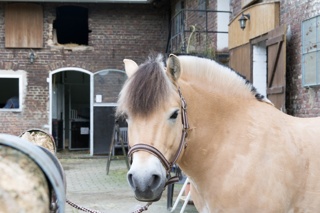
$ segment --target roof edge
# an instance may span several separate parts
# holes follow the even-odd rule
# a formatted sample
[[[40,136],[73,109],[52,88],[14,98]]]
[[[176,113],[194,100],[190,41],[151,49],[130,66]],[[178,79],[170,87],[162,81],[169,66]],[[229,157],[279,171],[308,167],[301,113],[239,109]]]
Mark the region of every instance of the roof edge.
[[[143,3],[144,4],[150,3],[153,1],[151,0],[7,0],[4,2],[21,2],[28,3],[47,2],[51,2],[56,3],[54,2],[65,3],[120,3],[135,4],[139,3],[139,4]]]

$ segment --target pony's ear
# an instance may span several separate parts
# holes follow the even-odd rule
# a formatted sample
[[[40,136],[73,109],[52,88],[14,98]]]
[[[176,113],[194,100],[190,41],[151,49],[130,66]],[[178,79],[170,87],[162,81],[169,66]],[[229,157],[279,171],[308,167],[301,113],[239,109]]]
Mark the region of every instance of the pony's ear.
[[[181,75],[180,62],[177,56],[173,54],[170,54],[170,55],[167,61],[167,71],[170,76],[176,81],[180,76]]]
[[[125,70],[128,77],[132,76],[138,69],[138,67],[137,63],[130,59],[124,59],[123,61],[125,66]]]

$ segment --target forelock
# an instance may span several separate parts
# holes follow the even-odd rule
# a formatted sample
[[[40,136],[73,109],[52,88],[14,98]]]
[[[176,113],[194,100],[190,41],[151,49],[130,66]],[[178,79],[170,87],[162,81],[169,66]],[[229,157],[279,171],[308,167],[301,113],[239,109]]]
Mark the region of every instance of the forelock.
[[[117,114],[122,114],[125,109],[133,114],[142,115],[146,115],[156,110],[166,98],[168,95],[170,87],[169,85],[169,81],[165,73],[163,60],[161,55],[156,57],[151,57],[143,64],[139,66],[138,70],[134,73],[132,77],[128,79],[121,93],[119,98],[118,105]]]

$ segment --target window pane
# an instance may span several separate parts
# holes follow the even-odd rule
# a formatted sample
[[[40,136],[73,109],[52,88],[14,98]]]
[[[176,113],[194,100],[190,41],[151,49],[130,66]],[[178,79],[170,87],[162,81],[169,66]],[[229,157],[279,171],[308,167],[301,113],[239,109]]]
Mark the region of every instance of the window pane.
[[[118,98],[119,93],[124,83],[127,78],[127,76],[124,71],[112,70],[105,70],[99,72],[95,74],[94,79],[94,91],[95,103],[116,103]]]
[[[308,20],[303,23],[303,44],[303,53],[307,53],[311,51],[316,51],[316,43],[317,39],[316,37],[317,33],[316,28],[316,19],[314,18],[309,20]]]
[[[319,40],[320,32],[320,16],[318,17],[317,18],[316,24],[316,28],[317,42],[316,40],[317,44],[316,42],[317,46],[317,51],[320,51],[320,38]]]
[[[0,78],[0,108],[10,109],[15,108],[19,108],[19,78]]]
[[[308,86],[319,85],[320,81],[320,70],[318,70],[320,63],[320,37],[319,39],[320,33],[320,16],[318,16],[313,18],[306,20],[302,22],[302,77],[304,86]]]
[[[316,69],[319,69],[320,65],[320,51],[317,51],[317,56],[316,54],[317,60],[316,58],[317,64],[317,65]],[[316,70],[316,73],[317,84],[320,84],[320,70]]]
[[[312,53],[308,53],[303,56],[302,65],[304,73],[304,80],[303,84],[306,85],[314,85],[317,83],[316,80],[316,75],[317,69],[316,71],[317,65],[317,57],[316,59],[317,53],[315,52],[310,52]]]

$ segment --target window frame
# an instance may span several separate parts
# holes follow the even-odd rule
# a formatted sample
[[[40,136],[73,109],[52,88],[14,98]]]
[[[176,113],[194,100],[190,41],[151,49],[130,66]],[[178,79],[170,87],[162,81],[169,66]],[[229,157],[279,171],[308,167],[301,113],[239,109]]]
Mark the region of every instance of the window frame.
[[[8,78],[12,79],[13,78],[17,78],[19,81],[18,86],[19,84],[19,108],[0,108],[0,111],[3,112],[21,112],[23,108],[23,103],[25,87],[26,84],[25,79],[25,73],[22,71],[11,72],[6,70],[0,70],[0,79]]]
[[[320,36],[320,26],[316,23],[320,23],[320,15],[318,15],[311,18],[304,20],[301,24],[301,63],[302,83],[303,87],[311,87],[320,86],[320,39],[317,38]],[[306,36],[310,34],[309,33],[305,28],[310,25],[307,25],[307,23],[315,19],[315,28],[312,28],[312,31],[308,30],[311,32],[314,31],[315,33],[315,39],[316,39],[315,43],[310,40],[306,40]],[[308,56],[312,58],[312,54],[315,54],[315,67],[314,71],[310,70],[307,70],[306,62],[305,61]],[[306,76],[311,74],[315,76],[315,78],[314,82],[306,82],[307,78]],[[310,48],[309,50],[308,46],[314,47],[315,45],[315,48]]]

